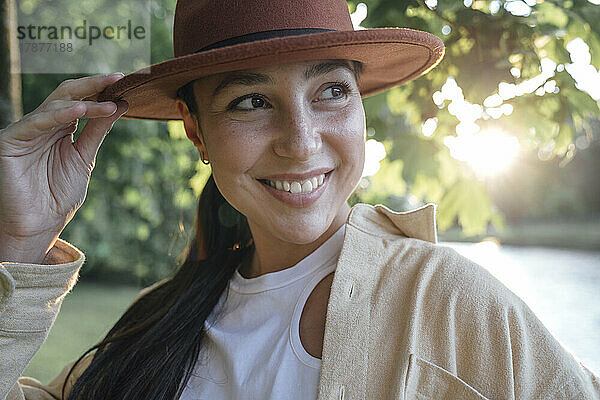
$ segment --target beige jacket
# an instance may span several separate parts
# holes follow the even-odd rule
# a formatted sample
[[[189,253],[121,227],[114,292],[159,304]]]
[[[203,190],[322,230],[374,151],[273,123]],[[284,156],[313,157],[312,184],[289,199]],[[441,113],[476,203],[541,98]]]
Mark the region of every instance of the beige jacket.
[[[600,399],[600,380],[563,348],[522,301],[481,267],[448,248],[437,244],[434,203],[405,213],[394,212],[384,207],[357,204],[350,214],[343,247],[333,281],[327,312],[318,400],[455,399]],[[54,321],[64,297],[75,284],[85,257],[79,250],[60,239],[49,253],[44,263],[53,265],[2,263],[0,269],[0,399],[61,399],[62,382],[72,362],[48,385],[20,375],[44,341]],[[75,376],[79,376],[92,359],[89,355]],[[67,387],[67,394],[73,384],[74,378]]]

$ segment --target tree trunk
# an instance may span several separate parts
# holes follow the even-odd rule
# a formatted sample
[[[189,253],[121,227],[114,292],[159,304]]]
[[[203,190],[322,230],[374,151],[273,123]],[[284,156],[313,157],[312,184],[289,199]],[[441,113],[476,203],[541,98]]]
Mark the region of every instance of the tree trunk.
[[[20,64],[18,41],[16,34],[17,30],[17,13],[15,0],[0,0],[0,105],[0,128],[4,128],[10,123],[19,119],[22,115]]]

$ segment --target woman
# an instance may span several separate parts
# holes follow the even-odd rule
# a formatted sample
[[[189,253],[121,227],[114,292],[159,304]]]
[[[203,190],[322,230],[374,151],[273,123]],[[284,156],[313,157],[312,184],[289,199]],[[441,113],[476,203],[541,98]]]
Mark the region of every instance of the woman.
[[[178,1],[174,31],[175,58],[136,74],[90,77],[62,83],[38,109],[0,133],[0,172],[2,219],[1,277],[0,330],[13,336],[0,336],[4,365],[0,379],[0,395],[12,399],[152,399],[241,398],[398,399],[593,398],[600,393],[598,379],[566,352],[516,296],[476,265],[448,248],[437,246],[433,204],[405,213],[359,204],[351,209],[346,202],[361,176],[364,159],[365,121],[361,97],[415,78],[439,62],[444,51],[441,42],[427,33],[399,29],[353,31],[344,0],[302,1],[257,1],[242,11],[237,1]],[[44,340],[64,296],[75,283],[84,254],[57,237],[83,201],[97,150],[114,121],[123,114],[131,118],[183,119],[187,135],[213,172],[199,200],[196,233],[185,262],[174,276],[144,290],[101,342],[68,366],[48,386],[20,374]],[[91,118],[76,143],[69,140],[79,117]]]

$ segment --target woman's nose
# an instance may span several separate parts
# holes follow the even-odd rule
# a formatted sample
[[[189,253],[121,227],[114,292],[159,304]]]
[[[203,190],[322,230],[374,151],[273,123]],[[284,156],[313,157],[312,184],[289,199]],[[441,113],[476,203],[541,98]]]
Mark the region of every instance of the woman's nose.
[[[300,160],[308,160],[314,154],[320,150],[322,144],[321,135],[318,123],[312,115],[305,109],[301,107],[296,107],[295,109],[286,113],[279,118],[280,122],[278,129],[279,134],[275,140],[273,146],[275,153],[282,157]]]

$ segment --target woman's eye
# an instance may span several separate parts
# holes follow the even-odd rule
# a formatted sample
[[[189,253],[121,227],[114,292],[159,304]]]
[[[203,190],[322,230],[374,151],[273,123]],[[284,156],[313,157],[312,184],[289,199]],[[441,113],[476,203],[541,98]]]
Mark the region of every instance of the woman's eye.
[[[251,94],[235,100],[228,106],[229,110],[247,111],[255,109],[264,108],[269,105],[262,95],[255,94]],[[335,100],[343,98],[351,91],[350,85],[345,82],[336,82],[336,83],[328,87],[321,92],[326,95],[319,98],[321,100]]]
[[[266,101],[260,96],[256,95],[250,95],[250,96],[237,100],[235,100],[229,108],[234,109],[243,110],[247,110],[252,109],[261,108],[266,105]]]
[[[325,89],[322,93],[324,93],[327,95],[322,99],[329,100],[333,100],[342,98],[350,92],[350,88],[348,84],[344,82],[339,82]]]
[[[344,95],[344,91],[340,88],[336,86],[334,86],[324,90],[323,92],[326,95],[322,98],[329,99],[336,99],[339,97]]]

